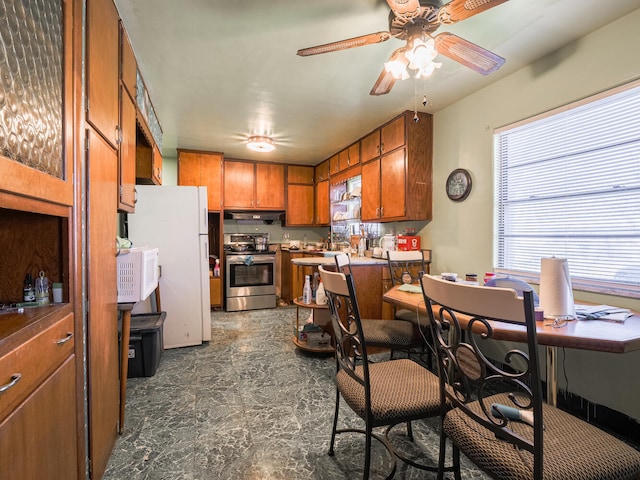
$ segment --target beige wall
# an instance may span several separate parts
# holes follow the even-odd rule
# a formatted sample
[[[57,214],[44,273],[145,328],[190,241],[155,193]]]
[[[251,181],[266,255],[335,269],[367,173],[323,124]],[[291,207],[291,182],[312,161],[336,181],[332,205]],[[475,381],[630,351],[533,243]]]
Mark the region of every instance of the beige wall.
[[[640,56],[637,51],[640,40],[640,9],[625,17],[555,52],[436,113],[434,117],[434,186],[433,221],[421,230],[422,242],[434,250],[433,273],[452,271],[463,275],[468,272],[482,273],[493,270],[493,133],[494,129],[574,101],[621,84],[640,78]],[[640,352],[619,355],[567,350],[565,364],[570,390],[596,403],[606,405],[640,420],[640,381]],[[446,197],[444,184],[449,172],[458,167],[469,169],[474,186],[468,200],[455,204]],[[617,297],[596,296],[575,292],[576,299],[625,306],[640,311],[640,300]],[[562,369],[563,354],[560,350],[560,383],[565,384]]]

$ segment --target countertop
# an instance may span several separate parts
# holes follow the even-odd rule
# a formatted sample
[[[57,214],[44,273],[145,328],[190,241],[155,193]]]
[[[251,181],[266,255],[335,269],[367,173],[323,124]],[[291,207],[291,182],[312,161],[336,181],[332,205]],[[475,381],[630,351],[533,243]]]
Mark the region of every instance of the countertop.
[[[335,265],[334,255],[330,254],[329,256],[306,256],[292,259],[291,262],[296,265],[312,266],[323,265]],[[364,265],[386,265],[388,264],[387,260],[370,257],[351,257],[350,262],[353,266]]]

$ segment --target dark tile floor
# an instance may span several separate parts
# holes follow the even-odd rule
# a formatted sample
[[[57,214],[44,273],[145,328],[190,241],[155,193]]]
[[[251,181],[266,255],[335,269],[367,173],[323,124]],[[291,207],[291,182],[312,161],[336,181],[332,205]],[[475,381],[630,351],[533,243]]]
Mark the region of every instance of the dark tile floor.
[[[297,350],[290,340],[295,322],[296,307],[233,313],[212,312],[212,341],[204,346],[165,350],[155,377],[128,379],[126,417],[123,435],[119,437],[105,475],[105,480],[257,480],[358,479],[362,477],[364,439],[362,435],[339,435],[334,458],[327,455],[333,413],[335,390],[332,380],[335,364],[332,357],[311,356]],[[414,426],[415,443],[427,460],[436,461],[438,437],[431,425],[420,423]],[[388,472],[389,459],[385,451],[374,442],[372,478],[384,478]],[[434,474],[409,467],[399,462],[395,479],[436,478]],[[341,410],[341,425],[361,426],[362,422],[346,407]],[[488,479],[472,465],[464,462],[463,479]]]

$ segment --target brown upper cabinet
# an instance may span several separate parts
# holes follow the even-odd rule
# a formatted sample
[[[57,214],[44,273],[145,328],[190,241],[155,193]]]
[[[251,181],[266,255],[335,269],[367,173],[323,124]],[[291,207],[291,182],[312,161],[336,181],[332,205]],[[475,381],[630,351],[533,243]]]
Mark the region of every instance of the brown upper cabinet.
[[[408,115],[406,112],[383,126],[375,130],[366,136],[361,141],[361,162],[365,163],[404,145],[405,139],[406,118]]]
[[[363,221],[430,220],[432,215],[432,118],[430,114],[419,113],[419,122],[413,122],[413,112],[407,111],[362,139],[363,164],[362,169],[362,196],[361,217]],[[372,156],[376,137],[380,139],[378,146],[379,154],[365,161],[364,151]]]
[[[131,98],[135,101],[136,95],[137,62],[130,42],[122,23],[121,22],[120,33],[120,48],[121,57],[120,62],[120,76],[122,84],[126,89]]]
[[[117,10],[112,1],[92,1],[87,4],[87,120],[107,141],[112,147],[116,148],[120,140],[119,120],[119,19]]]
[[[316,226],[328,226],[330,223],[329,194],[329,179],[317,183],[315,187],[315,207],[316,217],[314,222]]]
[[[313,185],[314,183],[315,168],[312,166],[288,165],[287,170],[287,180],[288,184],[302,184]]]
[[[286,222],[287,226],[308,225],[313,225],[314,221],[314,180],[315,168],[310,166],[287,165],[287,193]]]
[[[136,157],[136,106],[135,102],[136,74],[137,69],[135,57],[129,40],[122,24],[120,24],[120,125],[121,136],[119,146],[118,167],[119,186],[118,191],[118,211],[133,213],[135,209]]]
[[[330,174],[334,175],[349,168],[359,163],[360,161],[360,142],[357,142],[333,155],[329,160]]]
[[[224,209],[237,208],[263,210],[268,209],[285,210],[285,164],[280,164],[263,162],[259,163],[246,161],[225,159],[224,164]]]
[[[178,185],[201,186],[207,186],[208,211],[219,211],[223,208],[222,199],[222,177],[223,157],[223,153],[192,151],[178,149]]]
[[[315,166],[315,182],[317,183],[329,179],[330,167],[330,160],[326,160]]]

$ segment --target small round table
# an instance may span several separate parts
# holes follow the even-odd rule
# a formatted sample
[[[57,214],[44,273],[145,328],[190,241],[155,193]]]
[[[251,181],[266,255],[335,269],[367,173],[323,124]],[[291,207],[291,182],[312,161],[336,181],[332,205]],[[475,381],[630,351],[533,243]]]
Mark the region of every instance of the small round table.
[[[332,328],[331,328],[328,305],[320,305],[313,302],[310,304],[303,303],[302,298],[300,297],[293,299],[293,301],[296,306],[296,319],[295,334],[292,338],[293,343],[299,348],[305,351],[316,353],[333,353],[334,351],[333,343],[334,341]],[[307,342],[299,339],[298,335],[300,323],[299,316],[301,307],[311,309],[313,317],[313,323],[322,326],[324,332],[330,336],[332,342],[327,346],[323,345],[317,346],[309,346]]]

